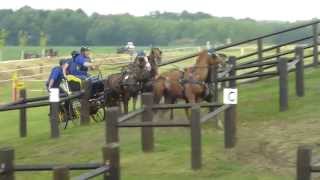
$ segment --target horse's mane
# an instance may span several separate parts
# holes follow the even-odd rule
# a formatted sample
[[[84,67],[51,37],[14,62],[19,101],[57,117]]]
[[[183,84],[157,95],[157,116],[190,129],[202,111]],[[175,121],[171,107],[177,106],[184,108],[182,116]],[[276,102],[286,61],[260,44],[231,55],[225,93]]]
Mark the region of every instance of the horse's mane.
[[[200,52],[198,58],[196,60],[196,64],[200,63],[205,60],[207,59],[208,55],[208,51],[206,50],[204,50]]]

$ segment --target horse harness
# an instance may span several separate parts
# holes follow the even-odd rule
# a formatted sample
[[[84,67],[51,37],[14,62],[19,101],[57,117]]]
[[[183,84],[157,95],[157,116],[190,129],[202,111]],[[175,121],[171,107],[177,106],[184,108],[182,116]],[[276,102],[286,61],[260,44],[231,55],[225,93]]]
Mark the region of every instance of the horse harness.
[[[185,79],[185,75],[186,73],[185,71],[181,71],[181,75],[179,79],[179,82],[182,88],[183,93],[184,97],[186,93],[185,92],[185,87],[184,85],[188,83],[190,84],[194,84],[198,85],[203,86],[205,90],[204,95],[205,97],[211,95],[211,92],[209,88],[208,82],[209,82],[207,77],[207,80],[199,80],[189,79]],[[192,75],[194,73],[195,69],[195,68],[199,68],[200,67],[192,67],[191,72],[190,74]],[[190,76],[188,76],[190,77],[192,77]]]
[[[200,80],[188,79],[190,78],[186,79],[185,80],[185,76],[186,72],[185,71],[181,71],[182,73],[179,79],[179,81],[182,86],[188,83],[192,84],[196,84],[204,86],[207,84],[207,81]],[[194,72],[195,68],[200,68],[198,67],[192,67],[191,74],[190,72],[191,76]],[[191,77],[190,75],[189,77]]]

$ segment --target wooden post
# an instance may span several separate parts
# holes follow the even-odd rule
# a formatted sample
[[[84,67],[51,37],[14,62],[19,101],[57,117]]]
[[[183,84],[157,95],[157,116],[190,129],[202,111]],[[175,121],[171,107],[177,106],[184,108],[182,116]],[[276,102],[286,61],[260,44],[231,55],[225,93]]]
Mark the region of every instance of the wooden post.
[[[236,71],[234,67],[236,66],[236,58],[235,56],[231,56],[229,59],[229,63],[233,66],[233,69],[229,72],[229,76],[233,77],[236,76]],[[234,79],[235,80],[230,80],[229,83],[229,87],[231,88],[235,88],[236,86],[236,80]]]
[[[288,108],[288,69],[287,65],[288,63],[288,59],[286,58],[280,58],[278,65],[279,81],[279,99],[280,111],[286,111]]]
[[[295,70],[296,76],[296,95],[300,97],[303,97],[304,95],[304,51],[303,47],[299,46],[295,48],[295,55],[296,59],[299,59],[299,61],[296,65],[296,72]]]
[[[59,126],[58,122],[59,118],[59,110],[60,106],[59,102],[52,102],[50,105],[50,120],[51,134],[51,138],[59,138],[60,134],[59,130]]]
[[[226,81],[222,81],[224,82],[220,82],[221,86],[221,89],[224,89],[226,86]],[[227,65],[226,64],[229,64],[229,57],[227,61],[227,62],[224,66],[224,69]],[[227,77],[227,76],[228,75],[224,76]]]
[[[141,139],[143,152],[152,152],[154,149],[154,132],[152,127],[142,127],[141,130]],[[142,122],[152,122],[153,120],[153,111],[151,107],[153,104],[153,97],[152,93],[143,93],[141,97],[142,103],[144,110],[144,111],[142,114]]]
[[[119,138],[119,134],[117,125],[118,123],[118,118],[120,114],[120,111],[118,107],[110,107],[112,108],[108,108],[106,115],[106,145],[102,150],[103,154],[103,163],[110,166],[110,171],[104,175],[104,179],[107,180],[120,180],[120,157]]]
[[[210,67],[209,82],[209,86],[208,86],[211,97],[210,96],[209,102],[214,103],[214,102],[218,103],[219,99],[219,95],[218,82],[217,80],[218,76],[218,66],[214,65],[211,65]],[[214,124],[215,128],[220,128],[220,122],[218,116],[217,116],[215,117],[214,118]],[[215,110],[217,108],[211,107],[209,109],[210,113],[211,112]],[[225,86],[225,81],[221,83],[222,88],[226,87]]]
[[[14,170],[14,161],[15,157],[14,153],[14,149],[10,148],[3,148],[1,149],[0,150],[0,171],[4,171],[4,173],[0,173],[0,180],[13,180],[15,179]]]
[[[262,40],[261,38],[257,40],[257,47],[258,57],[259,63],[262,63],[263,59],[263,38]],[[259,72],[263,72],[263,69],[261,65],[259,68]]]
[[[91,91],[92,85],[91,81],[83,81],[83,85],[84,93],[82,96],[80,100],[81,105],[80,120],[80,125],[88,125],[90,122],[90,105],[89,100],[91,95]]]
[[[53,180],[68,180],[70,179],[69,168],[65,166],[57,166],[59,167],[54,167],[53,170]]]
[[[209,81],[209,88],[208,86],[210,93],[214,93],[210,95],[213,95],[211,96],[209,101],[212,103],[214,102],[218,102],[218,94],[219,96],[218,87],[217,77],[218,75],[218,67],[214,65],[211,65],[210,67],[210,71],[208,72],[210,72],[209,76],[210,74]],[[214,107],[213,109],[211,106],[210,111],[214,111]]]
[[[318,23],[315,24],[314,23],[312,27],[313,31],[313,46],[314,44],[313,53],[313,63],[316,67],[319,63],[318,48],[319,43],[318,42]]]
[[[225,110],[224,117],[224,128],[225,128],[224,132],[224,136],[225,148],[227,148],[227,149],[235,147],[237,141],[236,134],[237,130],[236,129],[236,109],[236,105],[230,105],[230,107]]]
[[[312,151],[310,147],[304,146],[299,146],[298,148],[297,155],[297,159],[296,164],[297,162],[296,169],[297,180],[311,180],[311,163]]]
[[[276,53],[277,55],[281,53],[281,47],[277,47],[276,49]],[[280,57],[277,57],[277,61],[279,61]]]
[[[224,115],[224,134],[225,148],[233,148],[236,144],[236,105],[232,105],[227,109],[225,110]],[[229,81],[229,88],[236,88],[237,86],[236,80],[235,79]],[[236,58],[237,57],[231,56],[229,60],[230,64],[234,67],[236,66]],[[232,69],[229,74],[231,77],[236,76],[236,69]]]
[[[201,138],[201,133],[200,114],[200,107],[198,106],[193,106],[191,109],[191,165],[193,170],[197,170],[201,168],[202,164],[202,157]]]
[[[42,66],[44,66],[41,62],[39,65],[39,72],[41,75],[44,71],[44,67]]]
[[[21,108],[23,109],[20,109],[20,137],[26,137],[27,135],[27,109],[25,108]],[[26,89],[21,89],[19,95],[20,93],[20,100],[25,101],[27,96],[26,91]]]
[[[120,111],[118,107],[111,107],[107,109],[105,118],[106,126],[105,130],[106,144],[116,142],[120,141],[119,140],[119,135],[117,126],[118,122],[118,118],[120,114]]]

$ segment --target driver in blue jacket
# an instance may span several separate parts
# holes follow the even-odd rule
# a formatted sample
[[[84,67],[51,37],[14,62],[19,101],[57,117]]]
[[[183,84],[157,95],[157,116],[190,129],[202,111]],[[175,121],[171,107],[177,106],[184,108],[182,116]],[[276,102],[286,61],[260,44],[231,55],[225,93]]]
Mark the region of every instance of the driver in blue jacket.
[[[91,62],[90,55],[90,49],[87,47],[81,47],[80,52],[80,54],[76,56],[72,64],[70,64],[69,71],[70,74],[75,76],[81,79],[82,80],[89,78],[88,69],[94,67],[93,63]]]
[[[57,88],[61,89],[60,87],[60,83],[61,83],[64,77],[62,67],[65,62],[65,60],[60,60],[59,65],[61,66],[57,66],[52,69],[49,77],[46,83],[46,86],[48,90],[52,88]]]

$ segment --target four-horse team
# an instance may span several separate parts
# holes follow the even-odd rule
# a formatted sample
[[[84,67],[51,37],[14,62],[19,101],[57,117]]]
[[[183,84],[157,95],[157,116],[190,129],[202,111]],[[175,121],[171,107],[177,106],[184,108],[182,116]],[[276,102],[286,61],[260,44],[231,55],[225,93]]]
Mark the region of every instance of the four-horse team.
[[[165,103],[175,104],[178,99],[182,99],[189,103],[196,103],[204,100],[208,100],[208,97],[212,96],[212,91],[209,86],[210,78],[210,71],[212,66],[219,67],[225,64],[226,56],[222,55],[210,50],[202,50],[197,57],[196,62],[193,66],[182,69],[173,69],[160,75],[158,67],[162,60],[162,51],[158,48],[151,48],[149,55],[147,55],[142,51],[137,53],[133,62],[129,64],[118,73],[110,75],[105,79],[99,78],[92,76],[87,72],[91,69],[96,69],[100,68],[90,59],[90,49],[87,47],[81,47],[80,52],[72,51],[70,59],[60,61],[60,66],[54,67],[46,84],[48,91],[52,88],[59,88],[61,93],[70,93],[73,91],[79,91],[82,87],[83,80],[91,81],[92,85],[91,94],[101,93],[105,95],[105,104],[107,107],[116,106],[121,106],[121,102],[123,103],[124,113],[128,113],[128,103],[131,98],[133,99],[133,108],[136,109],[136,101],[139,94],[145,92],[152,92],[154,95],[154,103],[160,103],[161,99],[164,98]],[[65,84],[60,82],[66,82],[67,86]]]

